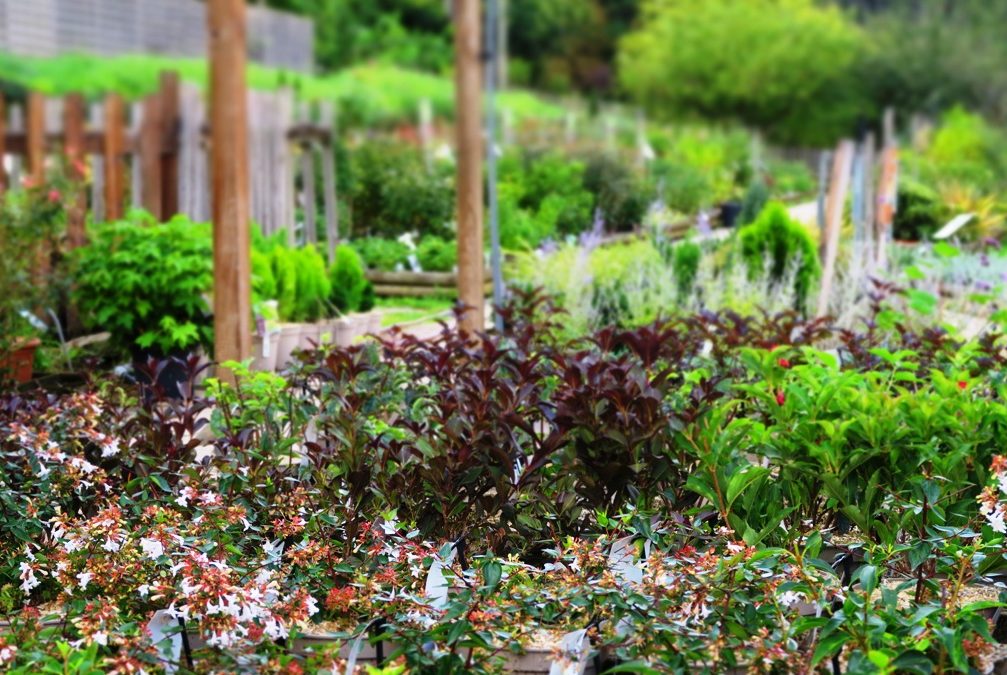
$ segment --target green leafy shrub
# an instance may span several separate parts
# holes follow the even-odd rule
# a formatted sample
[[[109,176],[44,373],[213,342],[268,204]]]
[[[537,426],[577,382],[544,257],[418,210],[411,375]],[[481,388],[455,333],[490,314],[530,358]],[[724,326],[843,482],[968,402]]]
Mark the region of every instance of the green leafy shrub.
[[[251,273],[251,285],[253,297],[257,300],[266,300],[275,299],[277,295],[277,284],[273,271],[270,256],[260,250],[253,248],[250,255]]]
[[[893,238],[900,240],[917,241],[926,239],[942,226],[942,206],[937,192],[918,180],[902,176],[899,181],[897,202],[898,207],[894,217],[893,228]]]
[[[340,312],[352,312],[362,309],[366,289],[369,284],[365,276],[364,266],[360,256],[353,248],[347,245],[339,245],[336,250],[335,261],[329,272],[330,286],[330,301]]]
[[[584,178],[585,188],[595,196],[594,207],[600,210],[604,218],[607,230],[614,232],[630,231],[641,223],[653,196],[649,186],[632,168],[612,155],[604,153],[591,155],[587,161]]]
[[[525,162],[502,174],[505,180],[520,185],[520,206],[536,214],[545,208],[548,218],[555,223],[555,232],[563,235],[580,233],[589,227],[592,221],[593,197],[584,187],[585,166],[583,162],[573,160],[557,152],[550,152],[539,155],[528,157]],[[548,200],[549,206],[543,206]]]
[[[503,248],[514,250],[531,250],[540,245],[543,240],[555,237],[558,216],[562,209],[562,197],[554,195],[546,198],[537,212],[521,207],[521,187],[513,183],[504,183],[499,186],[498,196],[501,244]]]
[[[700,169],[685,163],[668,160],[659,160],[653,164],[653,175],[659,191],[659,195],[670,209],[685,214],[694,214],[713,200],[712,184],[707,173]]]
[[[144,352],[161,356],[212,344],[212,322],[205,298],[212,290],[212,251],[210,225],[193,223],[183,216],[177,216],[167,223],[158,224],[147,214],[135,210],[123,221],[94,225],[89,229],[89,244],[74,252],[75,298],[85,324],[89,329],[110,331],[112,345],[124,352]]]
[[[847,131],[859,115],[865,115],[864,92],[856,84],[858,56],[865,49],[863,32],[837,8],[807,0],[780,2],[773,0],[712,0],[676,2],[649,1],[644,3],[637,30],[627,35],[620,44],[619,71],[623,86],[642,104],[661,114],[698,115],[708,119],[739,120],[766,130],[776,141],[801,144],[829,144]]]
[[[279,316],[282,321],[295,321],[297,316],[298,278],[297,256],[296,251],[282,246],[275,246],[270,255],[270,260],[274,277]]]
[[[423,237],[417,248],[416,253],[420,266],[424,271],[443,272],[452,272],[457,264],[457,245],[455,241],[447,240],[434,236]]]
[[[447,237],[451,236],[450,225],[454,217],[454,193],[450,168],[438,163],[432,173],[428,172],[418,149],[387,141],[375,141],[362,144],[353,155],[352,171],[353,175],[352,204],[354,229],[356,233],[393,238],[407,232],[417,232]]]
[[[789,266],[798,265],[794,274],[794,293],[800,308],[804,307],[814,283],[820,275],[820,266],[814,241],[800,223],[790,218],[786,208],[783,204],[773,202],[768,205],[754,222],[740,229],[738,235],[741,254],[751,279],[760,276],[765,270],[768,258],[770,278],[778,281],[784,278]]]
[[[292,252],[297,266],[295,320],[308,322],[316,321],[326,315],[326,304],[331,292],[331,286],[326,270],[325,259],[315,246],[309,245]]]
[[[683,296],[690,291],[697,276],[702,255],[702,248],[698,243],[691,241],[685,241],[675,246],[672,252],[672,266],[678,290],[679,295]]]
[[[56,248],[64,230],[65,216],[62,194],[67,194],[66,184],[51,177],[46,183],[26,186],[19,190],[9,190],[0,196],[0,287],[0,360],[12,344],[37,332],[22,314],[41,306],[50,307],[61,281],[52,271],[44,278],[40,278],[40,271],[36,263],[39,251]],[[0,366],[0,381],[4,376],[4,369]]]
[[[400,266],[405,267],[408,263],[410,248],[405,244],[396,240],[377,237],[365,237],[353,240],[350,244],[360,255],[368,269],[383,271],[394,271]]]
[[[1000,131],[991,126],[980,116],[958,107],[945,114],[924,156],[929,163],[933,182],[953,181],[974,186],[985,191],[999,189],[1007,178],[1007,137]]]
[[[818,181],[809,168],[803,162],[793,161],[771,161],[769,165],[768,173],[773,194],[779,197],[810,194],[816,191],[818,186]]]
[[[769,197],[769,189],[763,180],[756,180],[749,187],[744,196],[742,203],[742,208],[738,218],[738,224],[743,226],[754,222],[764,209]]]

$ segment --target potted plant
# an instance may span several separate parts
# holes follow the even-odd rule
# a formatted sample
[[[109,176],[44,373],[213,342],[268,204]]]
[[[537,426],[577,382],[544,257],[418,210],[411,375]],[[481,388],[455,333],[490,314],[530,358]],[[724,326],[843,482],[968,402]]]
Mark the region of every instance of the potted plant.
[[[0,284],[3,290],[0,296],[0,380],[9,378],[23,383],[32,378],[35,352],[41,343],[37,335],[41,322],[30,315],[48,307],[53,288],[50,258],[55,251],[65,223],[63,200],[67,180],[56,176],[49,182],[38,184],[26,181],[21,190],[6,192],[0,205]]]
[[[297,264],[296,304],[294,318],[303,324],[299,347],[303,349],[309,349],[321,343],[323,333],[330,331],[330,323],[321,320],[327,313],[328,298],[331,289],[324,258],[315,246],[309,245],[291,252]]]
[[[370,325],[370,319],[358,312],[373,309],[373,290],[366,278],[363,261],[355,249],[347,245],[342,245],[336,248],[335,260],[329,271],[330,287],[330,301],[343,316],[344,320],[338,330],[340,345],[347,345],[367,331]]]
[[[76,251],[74,261],[75,297],[86,327],[111,332],[110,344],[122,354],[129,356],[141,381],[154,379],[145,369],[154,360],[168,362],[157,369],[156,382],[170,396],[182,395],[179,385],[190,375],[181,357],[212,346],[212,318],[208,300],[212,284],[212,248],[209,225],[194,223],[184,216],[177,216],[167,223],[158,223],[146,212],[133,211],[123,221],[95,225],[90,230],[90,243]]]

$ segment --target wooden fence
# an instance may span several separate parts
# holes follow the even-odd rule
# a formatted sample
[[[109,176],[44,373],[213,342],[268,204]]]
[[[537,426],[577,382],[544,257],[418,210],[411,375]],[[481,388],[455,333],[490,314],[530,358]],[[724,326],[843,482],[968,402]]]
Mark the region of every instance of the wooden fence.
[[[53,56],[63,53],[90,53],[108,55],[140,53],[192,57],[205,57],[207,41],[205,3],[194,0],[0,0],[0,51],[26,56]],[[251,60],[269,66],[311,73],[313,66],[313,22],[306,18],[260,6],[249,6],[247,12],[248,53]]]
[[[209,129],[204,98],[197,86],[181,82],[175,73],[163,73],[158,92],[130,105],[115,93],[89,104],[80,94],[53,99],[31,91],[23,102],[0,102],[0,189],[17,189],[23,177],[43,181],[47,164],[57,155],[88,164],[92,178],[87,202],[95,221],[120,219],[129,205],[143,208],[162,221],[180,212],[199,222],[211,219],[210,182],[208,157]],[[334,114],[331,105],[297,107],[291,91],[249,92],[249,150],[252,218],[267,235],[286,229],[290,243],[318,241],[316,203],[322,203],[326,238],[331,257],[338,234],[335,157],[332,149]],[[70,245],[84,241],[83,217],[68,222]],[[320,164],[323,175],[321,200],[316,193],[316,167]]]

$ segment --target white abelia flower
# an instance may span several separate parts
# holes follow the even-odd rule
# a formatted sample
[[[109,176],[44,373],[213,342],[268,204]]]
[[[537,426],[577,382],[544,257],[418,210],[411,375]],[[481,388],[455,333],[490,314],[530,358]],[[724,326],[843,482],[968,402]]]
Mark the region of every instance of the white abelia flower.
[[[780,594],[779,598],[779,602],[786,607],[792,607],[804,600],[804,594],[802,593],[788,590]]]
[[[79,581],[79,586],[82,590],[86,589],[89,583],[93,578],[93,573],[87,572],[82,572],[76,575],[76,577]]]
[[[118,439],[111,437],[106,437],[102,443],[102,450],[101,457],[106,458],[115,456],[120,453],[120,447]]]
[[[149,538],[141,538],[140,542],[140,546],[145,556],[152,560],[156,560],[164,554],[164,546],[160,541]]]
[[[28,562],[20,562],[20,578],[22,582],[20,586],[25,595],[30,595],[31,590],[39,586],[41,582],[36,578],[34,569]]]
[[[1000,533],[1007,533],[1007,523],[1005,523],[1005,514],[1003,508],[998,508],[987,517],[989,524],[994,531]]]

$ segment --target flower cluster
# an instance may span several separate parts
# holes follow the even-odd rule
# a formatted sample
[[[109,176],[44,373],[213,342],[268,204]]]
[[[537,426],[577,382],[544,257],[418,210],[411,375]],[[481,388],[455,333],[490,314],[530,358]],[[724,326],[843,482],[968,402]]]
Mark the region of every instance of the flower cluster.
[[[1002,500],[1001,495],[1007,495],[1007,456],[998,455],[993,458],[990,469],[997,487],[987,485],[977,499],[980,505],[980,513],[995,532],[1003,534],[1007,532],[1007,505]]]

